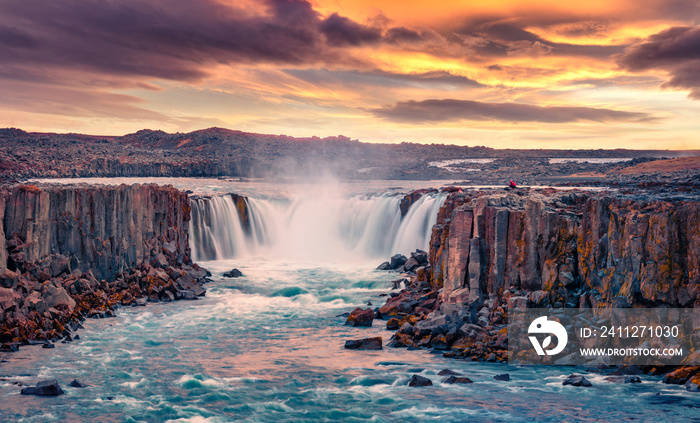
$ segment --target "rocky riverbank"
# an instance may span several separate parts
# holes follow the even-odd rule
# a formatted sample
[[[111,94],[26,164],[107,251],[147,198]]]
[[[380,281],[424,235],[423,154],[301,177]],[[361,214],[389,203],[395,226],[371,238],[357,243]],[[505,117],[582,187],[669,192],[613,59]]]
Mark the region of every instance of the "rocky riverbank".
[[[117,306],[144,305],[149,301],[193,300],[205,293],[203,286],[209,273],[192,262],[189,257],[188,228],[190,217],[189,199],[186,194],[167,186],[142,185],[102,187],[82,185],[54,186],[15,185],[0,188],[0,322],[0,350],[14,351],[24,344],[42,343],[49,347],[53,341],[74,339],[74,331],[80,327],[80,321],[87,317],[110,317]]]
[[[646,198],[634,200],[628,195],[606,195],[581,191],[528,190],[508,190],[499,192],[473,191],[452,194],[441,210],[433,230],[427,263],[406,280],[406,288],[395,294],[378,310],[390,329],[398,329],[388,345],[395,347],[430,348],[443,351],[447,357],[498,362],[507,360],[507,334],[508,310],[517,307],[559,308],[654,307],[700,307],[698,288],[700,278],[700,203],[696,200],[668,201]],[[700,379],[700,368],[643,368],[639,371],[680,372],[684,377],[666,377],[668,383],[687,383],[688,390],[697,390]]]

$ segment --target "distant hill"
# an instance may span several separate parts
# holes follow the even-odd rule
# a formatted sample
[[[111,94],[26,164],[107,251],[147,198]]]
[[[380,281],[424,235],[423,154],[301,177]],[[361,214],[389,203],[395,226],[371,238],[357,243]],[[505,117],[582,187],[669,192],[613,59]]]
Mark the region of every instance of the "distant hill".
[[[505,178],[517,177],[521,180],[533,180],[577,173],[596,175],[606,174],[611,169],[661,157],[674,157],[684,153],[671,151],[607,150],[559,150],[495,149],[487,147],[413,143],[387,144],[366,143],[343,136],[298,138],[282,135],[258,134],[220,128],[211,128],[185,133],[168,133],[157,130],[143,130],[123,136],[104,136],[77,134],[31,133],[14,128],[0,129],[0,178],[7,180],[40,177],[186,176],[217,177],[243,177],[308,176],[329,171],[343,178],[382,179],[478,179],[482,182],[500,182]],[[563,163],[554,165],[547,162],[549,157],[568,158],[633,158],[637,161],[620,164]],[[493,162],[477,164],[462,163],[452,166],[435,166],[436,161],[492,158]]]

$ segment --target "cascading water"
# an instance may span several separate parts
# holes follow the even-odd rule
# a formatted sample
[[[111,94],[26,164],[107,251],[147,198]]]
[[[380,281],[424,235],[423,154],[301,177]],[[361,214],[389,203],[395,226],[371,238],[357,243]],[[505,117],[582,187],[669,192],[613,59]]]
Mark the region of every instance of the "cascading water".
[[[408,254],[415,249],[427,249],[432,227],[445,198],[444,194],[425,195],[412,205],[403,220],[399,209],[400,195],[358,195],[346,198],[324,192],[297,196],[289,200],[278,200],[247,198],[248,226],[247,231],[230,195],[192,200],[191,241],[193,260],[214,260],[261,254],[285,258],[337,261],[349,257],[362,257],[381,258],[396,253]]]

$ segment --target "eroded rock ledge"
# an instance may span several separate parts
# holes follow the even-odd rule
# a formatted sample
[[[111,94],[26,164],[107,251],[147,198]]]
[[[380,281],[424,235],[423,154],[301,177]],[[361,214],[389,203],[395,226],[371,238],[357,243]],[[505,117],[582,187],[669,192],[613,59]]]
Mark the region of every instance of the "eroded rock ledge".
[[[0,187],[0,324],[0,342],[3,350],[15,350],[22,344],[71,339],[71,331],[76,329],[84,317],[109,317],[116,305],[145,305],[146,301],[169,301],[181,299],[193,299],[204,294],[203,284],[209,273],[191,262],[188,239],[190,209],[188,196],[170,186],[145,185],[93,186],[78,185],[20,185]]]

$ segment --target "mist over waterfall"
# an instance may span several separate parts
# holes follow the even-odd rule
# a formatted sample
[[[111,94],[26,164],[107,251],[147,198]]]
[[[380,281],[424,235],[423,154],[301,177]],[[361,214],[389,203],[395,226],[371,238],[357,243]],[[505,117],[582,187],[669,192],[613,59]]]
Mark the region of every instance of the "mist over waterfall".
[[[247,215],[242,218],[240,211],[231,195],[225,195],[191,199],[192,217],[190,225],[190,237],[193,260],[213,260],[252,256],[265,256],[289,259],[307,259],[333,261],[356,258],[384,259],[394,253],[408,254],[417,248],[427,250],[432,228],[436,220],[438,211],[445,199],[445,194],[426,194],[413,204],[402,219],[399,206],[402,196],[393,194],[342,196],[332,192],[323,190],[283,199],[256,198],[250,197],[246,198]]]

